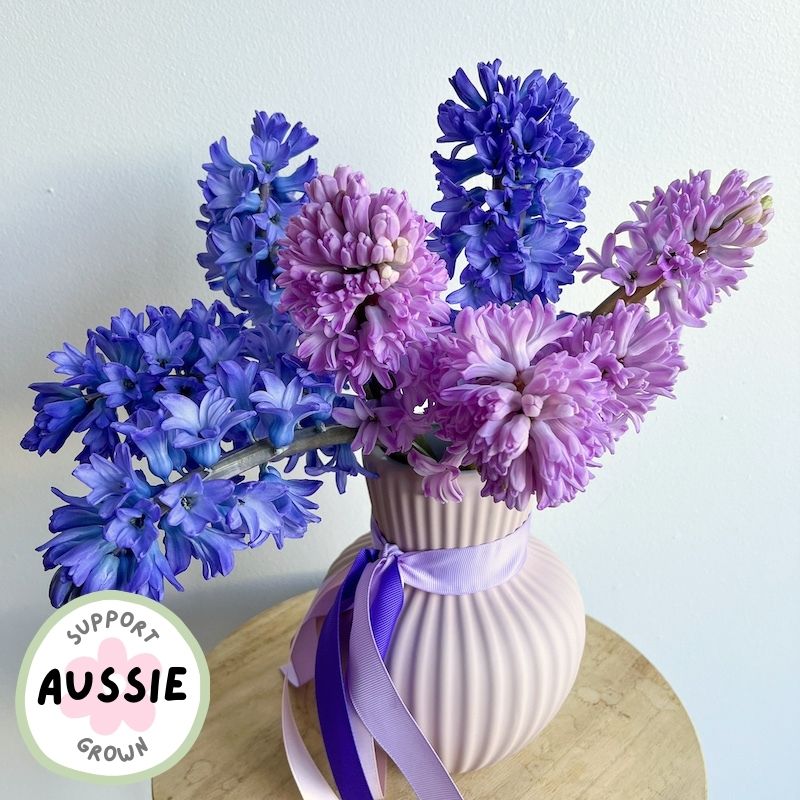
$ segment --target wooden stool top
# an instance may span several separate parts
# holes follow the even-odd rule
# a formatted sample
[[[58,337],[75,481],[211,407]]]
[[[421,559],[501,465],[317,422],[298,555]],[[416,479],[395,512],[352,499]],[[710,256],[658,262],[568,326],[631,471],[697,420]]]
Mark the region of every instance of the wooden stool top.
[[[646,658],[612,630],[587,617],[587,644],[577,682],[559,714],[530,746],[498,764],[454,779],[467,800],[706,800],[706,780],[701,750],[689,717],[670,686]],[[211,674],[211,705],[203,730],[191,751],[175,767],[153,780],[153,800],[296,800],[299,796],[286,761],[281,736],[280,713],[282,678],[278,669],[288,658],[289,642],[311,600],[313,592],[293,597],[253,618],[218,645],[208,657]],[[297,723],[312,754],[328,776],[313,705],[313,691],[294,691]],[[390,767],[386,800],[410,800],[415,797],[400,774]]]

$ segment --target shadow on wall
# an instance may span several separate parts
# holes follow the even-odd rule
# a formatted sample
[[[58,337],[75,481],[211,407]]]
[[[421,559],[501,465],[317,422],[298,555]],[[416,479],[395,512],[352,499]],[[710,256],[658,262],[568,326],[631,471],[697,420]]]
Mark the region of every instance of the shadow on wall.
[[[309,571],[299,572],[293,571],[289,574],[254,577],[246,580],[228,581],[223,577],[212,580],[199,587],[196,580],[186,581],[186,593],[169,592],[165,599],[165,605],[178,614],[198,639],[206,654],[222,640],[252,617],[290,597],[318,587],[320,580],[319,572]]]

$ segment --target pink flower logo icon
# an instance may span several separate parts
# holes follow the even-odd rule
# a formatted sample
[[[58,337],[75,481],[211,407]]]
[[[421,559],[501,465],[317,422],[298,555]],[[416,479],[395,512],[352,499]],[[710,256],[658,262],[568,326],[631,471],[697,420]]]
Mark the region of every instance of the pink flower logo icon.
[[[66,669],[74,674],[74,685],[79,689],[85,686],[85,681],[92,680],[92,690],[80,700],[75,699],[66,693],[59,708],[66,717],[75,718],[89,716],[90,725],[95,734],[106,735],[114,733],[124,721],[132,730],[139,732],[147,731],[155,719],[155,707],[147,694],[137,703],[124,698],[125,693],[135,695],[140,688],[129,683],[130,672],[138,667],[140,672],[132,677],[149,690],[154,671],[161,668],[161,662],[152,654],[140,654],[129,659],[123,642],[116,638],[108,638],[100,643],[97,658],[81,657],[71,660]],[[119,687],[119,694],[112,702],[103,702],[97,695],[108,694],[108,687],[101,682],[102,675],[110,666],[115,670],[110,680]]]

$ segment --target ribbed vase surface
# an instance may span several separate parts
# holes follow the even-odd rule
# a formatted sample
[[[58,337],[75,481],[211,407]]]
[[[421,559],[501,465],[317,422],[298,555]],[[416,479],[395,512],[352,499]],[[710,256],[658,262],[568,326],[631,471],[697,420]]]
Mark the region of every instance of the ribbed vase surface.
[[[491,764],[524,747],[546,726],[564,702],[576,678],[585,642],[585,614],[577,583],[564,565],[545,544],[530,538],[526,563],[512,579],[491,589],[470,595],[437,595],[406,587],[404,608],[397,625],[388,658],[389,671],[400,695],[451,773],[465,772]],[[376,454],[366,459],[366,466],[381,477],[367,481],[375,518],[386,539],[406,551],[470,546],[499,539],[521,526],[530,512],[513,510],[480,496],[479,475],[466,471],[460,478],[465,497],[459,504],[441,504],[422,495],[420,479],[409,467]],[[342,567],[371,539],[364,535],[345,550],[331,569]]]

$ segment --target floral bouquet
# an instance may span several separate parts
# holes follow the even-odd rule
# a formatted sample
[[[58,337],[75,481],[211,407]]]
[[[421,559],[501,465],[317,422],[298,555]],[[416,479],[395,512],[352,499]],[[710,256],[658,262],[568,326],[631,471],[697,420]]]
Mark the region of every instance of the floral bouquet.
[[[162,599],[164,579],[180,590],[179,575],[197,558],[206,578],[232,571],[235,551],[301,536],[318,518],[311,498],[321,482],[286,477],[270,463],[283,458],[288,473],[301,461],[309,477],[332,472],[342,493],[348,477],[367,473],[354,454],[379,448],[423,475],[424,492],[446,503],[460,500],[459,476],[465,469],[478,471],[486,496],[520,509],[534,497],[540,510],[570,500],[587,485],[601,458],[631,426],[637,430],[658,396],[669,397],[681,369],[680,338],[685,327],[700,327],[715,303],[741,280],[773,214],[767,177],[748,184],[746,172],[732,170],[715,190],[708,170],[655,189],[651,200],[632,203],[633,219],[622,222],[585,261],[579,253],[587,195],[579,165],[592,153],[593,141],[570,117],[576,100],[557,76],[503,77],[496,61],[479,65],[477,87],[460,68],[451,81],[458,99],[441,103],[437,120],[450,153],[433,155],[441,197],[432,208],[442,214],[437,227],[414,210],[406,193],[388,187],[373,193],[363,175],[344,166],[322,175],[312,157],[290,166],[318,141],[301,123],[291,125],[282,114],[256,113],[247,163],[232,157],[224,137],[212,145],[201,188],[206,250],[197,257],[212,288],[224,291],[237,312],[219,300],[208,307],[196,300],[183,312],[164,306],[137,313],[123,308],[108,326],[90,330],[81,349],[68,344],[48,356],[64,381],[33,384],[35,419],[21,446],[41,454],[58,451],[74,432],[83,436],[75,476],[90,489],[85,497],[54,493],[65,503],[51,515],[52,538],[41,546],[46,569],[56,568],[49,593],[54,606],[85,593],[113,587]],[[577,272],[613,283],[614,292],[591,313],[557,312],[554,305]],[[448,283],[457,275],[459,287],[447,294]],[[653,298],[658,314],[644,305]]]
[[[206,579],[232,571],[235,551],[303,536],[315,516],[319,476],[333,472],[340,493],[350,476],[378,477],[374,464],[396,465],[379,479],[400,485],[413,475],[418,493],[451,509],[480,499],[464,493],[465,481],[497,509],[498,533],[449,549],[399,547],[396,536],[373,522],[373,546],[365,545],[324,583],[294,641],[286,681],[298,686],[315,677],[319,721],[335,781],[343,798],[381,797],[382,753],[389,754],[422,798],[460,798],[448,773],[486,764],[523,745],[553,716],[575,677],[585,634],[582,602],[571,575],[527,535],[524,520],[533,501],[540,510],[572,500],[627,429],[639,427],[659,396],[669,397],[684,366],[679,342],[686,327],[702,327],[713,305],[742,281],[772,217],[771,181],[733,170],[715,187],[707,170],[658,188],[586,258],[579,253],[587,195],[579,167],[593,151],[593,141],[570,117],[576,100],[557,76],[504,77],[498,61],[479,64],[477,85],[460,68],[450,81],[457,97],[439,105],[440,141],[450,152],[432,154],[441,197],[433,206],[438,226],[414,210],[406,193],[389,187],[373,192],[362,174],[342,166],[320,175],[314,157],[297,162],[318,140],[301,124],[259,111],[253,119],[249,160],[236,160],[223,138],[212,145],[201,186],[205,251],[197,256],[211,288],[223,291],[231,304],[194,302],[183,312],[166,306],[122,311],[107,326],[91,329],[81,349],[68,344],[49,355],[63,381],[33,384],[35,419],[21,446],[41,454],[58,451],[73,434],[83,435],[74,475],[89,488],[84,497],[53,491],[65,503],[52,513],[49,540],[41,545],[53,606],[104,588],[163,598],[165,580],[180,590],[179,576],[197,559]],[[505,601],[492,607],[491,592],[516,580],[522,598],[536,579],[552,601],[516,633],[511,617],[490,646],[463,647],[470,659],[494,649],[535,673],[566,678],[538,693],[536,708],[500,707],[506,695],[487,700],[493,711],[472,707],[486,737],[506,716],[519,736],[472,741],[473,761],[463,755],[464,730],[420,720],[417,705],[442,662],[415,648],[405,674],[402,652],[385,661],[403,606],[404,590],[462,598],[483,591],[491,615],[507,614]],[[555,311],[562,288],[578,274],[612,284],[609,297],[590,313]],[[284,703],[284,734],[290,765],[304,796],[315,796],[319,778]],[[485,685],[450,688],[446,681],[426,697],[447,721],[464,696],[476,697]],[[467,629],[443,631],[421,617],[417,603],[416,625],[428,628],[420,640],[454,653],[471,634]],[[494,662],[472,671],[506,681]],[[286,477],[302,464],[309,479]]]

